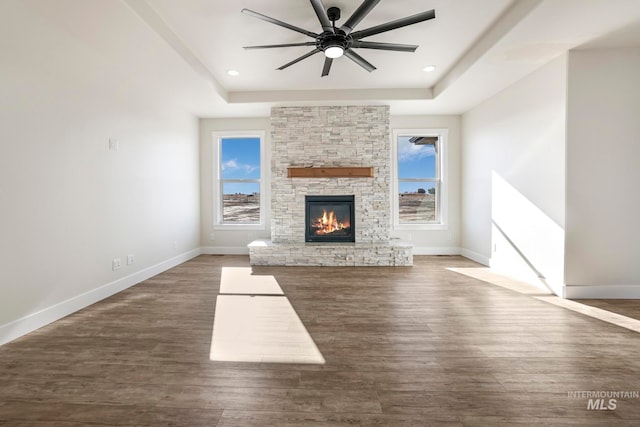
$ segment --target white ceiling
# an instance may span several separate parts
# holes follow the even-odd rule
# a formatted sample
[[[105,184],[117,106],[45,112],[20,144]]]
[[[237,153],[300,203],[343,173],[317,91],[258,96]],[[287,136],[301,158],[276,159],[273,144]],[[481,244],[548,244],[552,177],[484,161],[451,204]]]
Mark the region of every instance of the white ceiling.
[[[640,46],[640,0],[382,0],[355,29],[359,30],[431,9],[435,9],[435,19],[376,35],[366,39],[372,41],[420,45],[415,53],[411,53],[358,49],[357,53],[377,67],[371,74],[345,57],[335,60],[329,76],[321,77],[324,56],[320,53],[280,71],[278,67],[310,51],[314,47],[295,47],[246,51],[243,46],[314,41],[304,35],[241,13],[244,7],[313,32],[321,32],[321,27],[310,2],[297,0],[248,0],[234,1],[212,0],[125,0],[197,73],[214,87],[219,96],[209,100],[198,113],[206,117],[267,116],[273,105],[384,103],[391,105],[391,114],[461,114],[569,49],[623,46]],[[324,7],[341,7],[342,16],[337,25],[342,24],[360,4],[362,0],[324,0]],[[428,74],[421,69],[428,65],[436,65],[436,71]],[[226,73],[230,69],[239,70],[240,76],[232,77]]]

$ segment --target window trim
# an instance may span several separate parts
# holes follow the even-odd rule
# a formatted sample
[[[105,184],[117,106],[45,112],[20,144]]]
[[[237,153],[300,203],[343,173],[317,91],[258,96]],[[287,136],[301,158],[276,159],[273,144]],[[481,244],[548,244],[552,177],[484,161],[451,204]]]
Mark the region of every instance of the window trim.
[[[217,131],[212,133],[213,143],[213,164],[214,168],[213,181],[213,230],[266,230],[266,211],[267,207],[266,198],[266,179],[267,175],[266,148],[265,130],[250,130],[248,131]],[[221,162],[222,158],[222,139],[233,139],[236,138],[259,138],[260,144],[260,179],[222,179],[222,166]],[[260,223],[228,223],[223,222],[223,205],[222,190],[224,182],[258,182],[260,191]]]
[[[444,128],[423,128],[421,129],[393,129],[392,136],[391,151],[391,173],[392,177],[391,181],[392,201],[391,206],[394,230],[448,230],[448,129]],[[404,136],[439,136],[438,145],[438,161],[436,165],[437,171],[440,176],[437,182],[437,192],[436,207],[439,221],[431,223],[420,223],[414,224],[400,223],[399,212],[399,192],[398,161],[397,153],[398,147],[398,138]],[[435,180],[426,178],[420,178],[415,181],[425,182]]]

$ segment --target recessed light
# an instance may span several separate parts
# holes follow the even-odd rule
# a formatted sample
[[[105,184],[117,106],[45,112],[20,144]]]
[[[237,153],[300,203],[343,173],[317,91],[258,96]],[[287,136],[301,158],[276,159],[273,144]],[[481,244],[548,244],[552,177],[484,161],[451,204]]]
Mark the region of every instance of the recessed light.
[[[227,74],[231,76],[238,76],[239,74],[240,73],[236,70],[230,69],[231,70],[227,70]]]
[[[424,66],[423,71],[427,72],[431,72],[435,71],[436,67],[437,66],[431,65],[429,65],[425,67]]]

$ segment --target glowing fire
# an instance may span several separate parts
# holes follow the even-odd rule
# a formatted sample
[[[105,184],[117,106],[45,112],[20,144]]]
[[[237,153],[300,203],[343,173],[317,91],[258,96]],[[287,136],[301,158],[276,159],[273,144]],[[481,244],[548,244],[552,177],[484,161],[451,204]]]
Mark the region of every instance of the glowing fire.
[[[349,221],[345,222],[339,222],[334,212],[330,211],[323,210],[323,215],[316,220],[312,225],[315,230],[315,234],[327,234],[346,229],[351,227]]]

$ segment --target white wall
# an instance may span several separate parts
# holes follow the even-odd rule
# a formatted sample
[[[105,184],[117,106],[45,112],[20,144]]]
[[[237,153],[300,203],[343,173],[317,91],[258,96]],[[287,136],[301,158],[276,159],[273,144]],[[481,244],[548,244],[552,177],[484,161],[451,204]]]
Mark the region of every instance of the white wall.
[[[637,225],[640,200],[638,189],[640,182],[640,74],[640,48],[602,49],[571,51],[569,57],[569,71],[567,133],[567,197],[566,282],[569,295],[595,296],[630,297],[640,298],[640,269],[637,264],[640,259],[640,229]],[[606,290],[579,289],[575,287],[595,285],[608,286]],[[624,288],[635,285],[634,290]]]
[[[534,276],[542,275],[557,293],[562,292],[565,207],[565,149],[566,55],[555,60],[463,115],[462,120],[462,241],[463,253],[469,257],[512,273]]]
[[[0,7],[0,344],[115,292],[197,253],[200,245],[198,120],[187,110],[193,94],[206,93],[206,85],[198,83],[194,72],[123,3],[88,0],[58,0],[54,1],[4,0]],[[123,268],[112,272],[111,260],[122,258]],[[109,138],[117,139],[119,151],[109,151]],[[126,254],[135,254],[135,264],[126,266]]]
[[[264,230],[214,230],[214,173],[213,138],[212,133],[218,131],[252,131],[261,130],[265,132],[265,152],[268,157],[271,150],[270,117],[261,118],[200,119],[200,163],[201,173],[200,177],[201,189],[201,240],[205,253],[220,254],[249,254],[247,244],[256,239],[269,239],[271,235],[270,227],[271,219],[270,203],[271,199],[271,191],[267,185],[266,195],[261,195],[266,200],[265,225]],[[265,174],[270,175],[270,166]],[[266,165],[270,165],[269,158]]]
[[[410,242],[414,245],[414,255],[427,254],[460,254],[460,170],[461,148],[461,116],[445,115],[423,116],[391,116],[390,120],[391,134],[396,129],[448,129],[448,154],[447,173],[448,183],[447,229],[422,231],[418,230],[392,230],[391,236]]]

